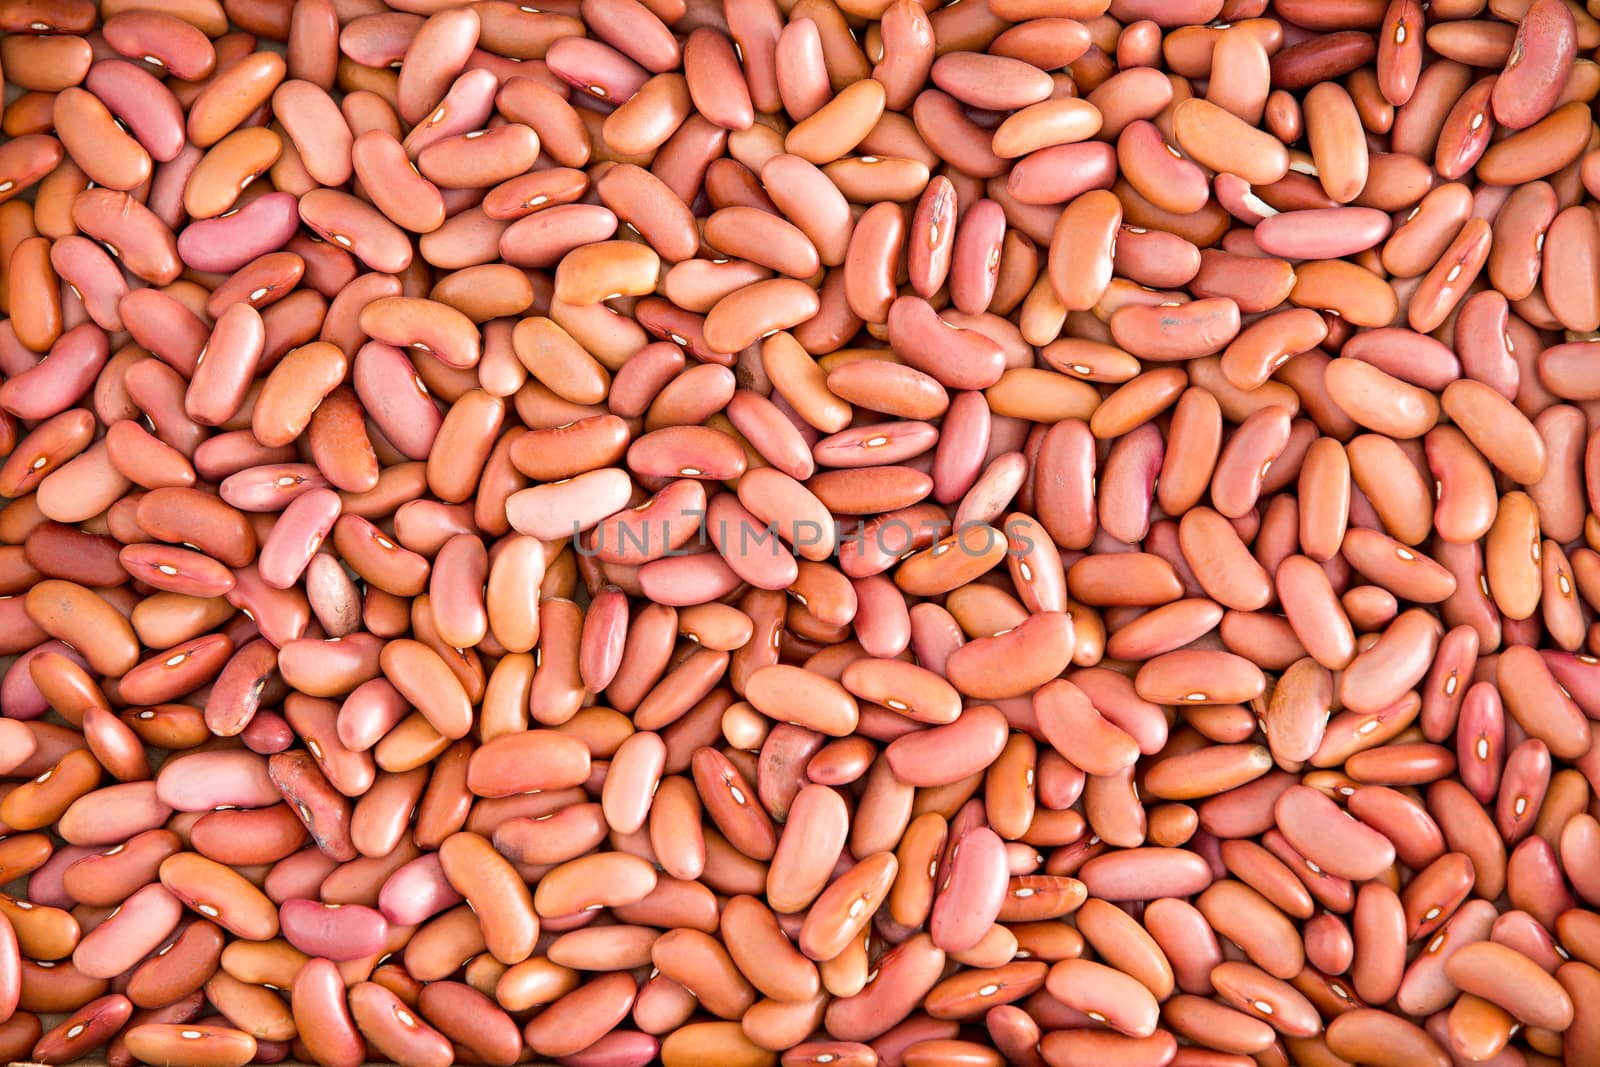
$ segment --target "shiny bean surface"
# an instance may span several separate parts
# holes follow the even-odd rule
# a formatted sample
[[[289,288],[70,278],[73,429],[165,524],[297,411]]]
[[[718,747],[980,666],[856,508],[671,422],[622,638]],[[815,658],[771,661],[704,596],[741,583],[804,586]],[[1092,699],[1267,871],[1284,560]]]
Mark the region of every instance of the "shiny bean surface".
[[[246,1063],[924,1067],[1600,1064],[1600,689],[1600,4],[1563,0],[597,0],[13,0],[0,5],[0,1048],[6,1062],[243,1067]]]

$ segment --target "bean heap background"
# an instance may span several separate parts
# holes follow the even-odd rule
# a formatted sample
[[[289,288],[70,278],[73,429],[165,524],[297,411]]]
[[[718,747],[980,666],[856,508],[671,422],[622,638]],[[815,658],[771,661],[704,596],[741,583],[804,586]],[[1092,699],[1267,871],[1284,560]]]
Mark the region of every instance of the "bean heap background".
[[[899,0],[487,0],[0,0],[0,498],[0,882],[0,1053],[10,1060],[237,1067],[251,1062],[481,1064],[1180,1067],[1600,1064],[1600,517],[1600,133],[1600,2],[1532,0]]]

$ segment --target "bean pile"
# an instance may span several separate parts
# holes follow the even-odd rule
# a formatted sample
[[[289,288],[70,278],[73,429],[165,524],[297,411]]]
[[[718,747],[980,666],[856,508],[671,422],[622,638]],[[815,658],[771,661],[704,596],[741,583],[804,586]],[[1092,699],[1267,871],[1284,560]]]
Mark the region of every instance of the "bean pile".
[[[1416,1067],[1600,1065],[1600,130],[1600,0],[842,0],[0,0],[0,312],[0,884],[0,1059],[214,1067],[276,1062],[701,1067]]]

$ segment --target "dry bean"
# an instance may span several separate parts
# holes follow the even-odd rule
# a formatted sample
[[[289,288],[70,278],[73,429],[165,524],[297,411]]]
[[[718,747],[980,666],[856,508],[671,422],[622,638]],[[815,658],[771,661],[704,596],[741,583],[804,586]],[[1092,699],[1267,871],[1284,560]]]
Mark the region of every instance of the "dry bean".
[[[1592,796],[1600,780],[1600,433],[1591,432],[1600,301],[1594,14],[1572,0],[991,0],[986,4],[564,0],[559,4],[25,0],[0,6],[0,316],[0,871],[0,1049],[17,1062],[312,1063],[889,1064],[1591,1063],[1600,1053],[1600,871]]]

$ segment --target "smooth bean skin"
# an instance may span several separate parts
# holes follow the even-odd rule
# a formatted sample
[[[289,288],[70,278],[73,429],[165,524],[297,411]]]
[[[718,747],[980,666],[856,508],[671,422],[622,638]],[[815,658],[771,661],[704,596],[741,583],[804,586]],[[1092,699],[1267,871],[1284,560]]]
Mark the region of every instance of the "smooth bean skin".
[[[0,1051],[19,1062],[640,1065],[1526,1065],[1600,1063],[1600,746],[1600,432],[1597,11],[1571,0],[1015,0],[925,6],[906,0],[563,0],[548,6],[441,0],[15,0],[0,13],[0,882]]]

